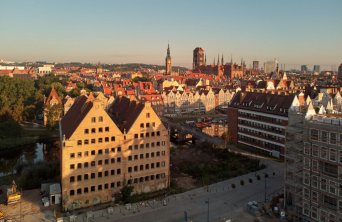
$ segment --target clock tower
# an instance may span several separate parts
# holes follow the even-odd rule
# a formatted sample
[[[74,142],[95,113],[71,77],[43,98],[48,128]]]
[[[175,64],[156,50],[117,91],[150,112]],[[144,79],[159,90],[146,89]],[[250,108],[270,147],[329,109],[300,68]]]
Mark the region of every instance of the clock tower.
[[[166,71],[166,75],[171,75],[172,71],[172,62],[170,54],[170,50],[169,45],[168,43],[167,54],[165,61]]]

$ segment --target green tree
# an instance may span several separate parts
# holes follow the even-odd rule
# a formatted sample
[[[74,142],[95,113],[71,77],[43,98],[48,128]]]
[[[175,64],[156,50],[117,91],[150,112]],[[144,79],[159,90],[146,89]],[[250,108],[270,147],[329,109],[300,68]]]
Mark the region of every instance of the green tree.
[[[62,106],[59,104],[55,104],[51,106],[47,109],[47,128],[51,130],[55,130],[58,126],[58,121],[60,116],[62,112]]]
[[[132,193],[134,189],[134,187],[132,186],[125,186],[120,190],[121,192],[121,200],[125,203],[130,203],[132,200]]]

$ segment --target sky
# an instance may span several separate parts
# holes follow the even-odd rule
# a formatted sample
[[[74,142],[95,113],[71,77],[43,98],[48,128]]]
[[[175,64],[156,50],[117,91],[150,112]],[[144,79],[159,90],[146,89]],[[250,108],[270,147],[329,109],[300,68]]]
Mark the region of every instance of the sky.
[[[207,63],[212,63],[214,59],[223,54],[225,61],[230,61],[232,55],[233,61],[240,62],[242,57],[248,66],[254,59],[263,62],[277,58],[281,64],[292,65],[308,64],[309,68],[314,64],[320,64],[324,66],[339,65],[342,61],[342,0],[336,0],[183,0],[38,0],[0,0],[1,5],[0,22],[0,59],[12,61],[28,61],[112,63],[118,64],[123,63],[165,64],[167,44],[170,44],[173,65],[178,65],[188,67],[192,66],[193,48],[202,47],[207,55]]]

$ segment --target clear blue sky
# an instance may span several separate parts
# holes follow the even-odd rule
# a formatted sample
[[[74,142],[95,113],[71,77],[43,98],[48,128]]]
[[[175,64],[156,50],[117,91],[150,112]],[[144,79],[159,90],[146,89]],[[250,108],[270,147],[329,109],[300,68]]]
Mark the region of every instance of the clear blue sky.
[[[224,55],[225,61],[229,61],[232,53],[234,61],[240,61],[242,56],[249,65],[253,59],[262,61],[279,58],[280,63],[291,64],[340,64],[342,60],[342,0],[231,0],[117,0],[23,0],[2,0],[0,6],[1,10],[0,17],[0,58],[8,60],[23,61],[33,61],[40,60],[60,62],[74,61],[87,62],[120,63],[137,62],[153,64],[164,64],[167,45],[169,41],[174,65],[191,67],[192,61],[192,50],[198,46],[203,47],[207,55],[207,62],[212,62],[218,53]]]

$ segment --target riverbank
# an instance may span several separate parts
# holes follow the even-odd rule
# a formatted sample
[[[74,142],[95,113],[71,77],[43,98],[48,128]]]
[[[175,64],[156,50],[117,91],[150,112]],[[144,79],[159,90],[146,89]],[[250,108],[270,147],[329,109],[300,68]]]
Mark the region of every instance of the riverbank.
[[[11,151],[14,149],[21,149],[21,147],[39,142],[48,142],[54,140],[59,137],[57,129],[56,131],[49,131],[48,129],[44,128],[23,128],[22,136],[18,137],[13,137],[2,139],[0,139],[0,153],[4,152]]]

